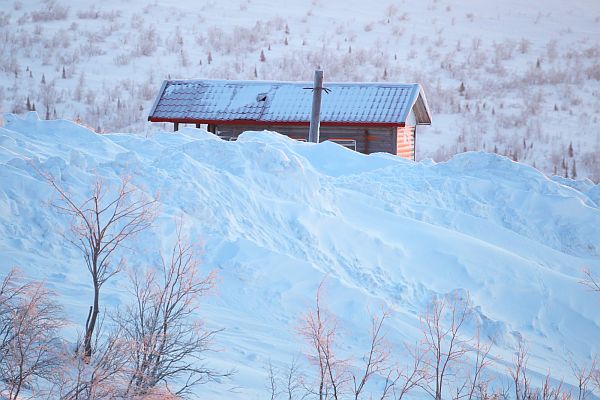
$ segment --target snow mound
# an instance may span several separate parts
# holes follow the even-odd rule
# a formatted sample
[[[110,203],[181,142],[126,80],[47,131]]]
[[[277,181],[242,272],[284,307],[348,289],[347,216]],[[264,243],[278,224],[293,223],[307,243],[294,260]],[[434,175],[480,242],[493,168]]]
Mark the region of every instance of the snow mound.
[[[59,294],[74,322],[82,324],[91,294],[81,256],[61,238],[61,227],[66,227],[66,220],[46,205],[54,194],[37,172],[50,172],[74,193],[84,193],[96,173],[113,182],[123,175],[131,175],[135,185],[150,193],[161,192],[161,216],[153,231],[140,240],[140,252],[127,255],[131,267],[149,261],[160,237],[167,246],[177,217],[184,220],[192,238],[204,242],[206,266],[220,270],[219,294],[209,299],[204,312],[210,326],[226,328],[218,342],[226,351],[215,356],[219,363],[238,367],[239,398],[264,398],[264,372],[261,368],[270,360],[281,366],[299,353],[300,341],[293,332],[297,316],[310,300],[318,283],[327,275],[330,306],[353,335],[347,335],[347,348],[365,346],[359,328],[368,318],[365,307],[383,303],[393,311],[390,336],[398,343],[418,340],[418,315],[433,295],[470,292],[476,313],[485,333],[498,339],[497,354],[510,360],[517,338],[525,337],[530,344],[530,369],[544,374],[548,368],[570,381],[567,360],[583,363],[598,349],[599,321],[596,299],[579,285],[582,267],[600,270],[600,189],[591,182],[550,179],[534,169],[493,154],[463,153],[444,163],[411,162],[384,154],[362,155],[328,142],[319,144],[301,143],[271,132],[245,132],[237,142],[224,142],[206,131],[191,129],[145,137],[132,134],[100,135],[69,121],[41,121],[33,114],[23,119],[8,114],[0,131],[0,272],[19,264],[30,276],[43,277]],[[107,303],[117,305],[127,300],[118,278],[106,286]]]

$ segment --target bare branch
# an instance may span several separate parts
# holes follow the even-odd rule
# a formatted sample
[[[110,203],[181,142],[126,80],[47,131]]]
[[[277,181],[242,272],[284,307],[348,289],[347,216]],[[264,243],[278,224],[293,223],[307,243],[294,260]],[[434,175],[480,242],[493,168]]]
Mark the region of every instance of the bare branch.
[[[82,252],[86,265],[91,277],[94,290],[94,296],[91,314],[86,325],[86,330],[84,340],[84,355],[89,358],[92,353],[92,340],[100,308],[100,291],[103,284],[120,271],[120,265],[113,265],[111,261],[116,251],[137,234],[149,228],[156,215],[157,209],[157,198],[152,199],[145,196],[143,192],[131,185],[128,177],[124,177],[117,188],[112,188],[106,184],[105,180],[97,176],[92,186],[90,194],[82,200],[77,200],[75,196],[62,187],[52,175],[38,171],[58,195],[58,199],[51,203],[57,211],[71,217],[70,235],[66,238]]]

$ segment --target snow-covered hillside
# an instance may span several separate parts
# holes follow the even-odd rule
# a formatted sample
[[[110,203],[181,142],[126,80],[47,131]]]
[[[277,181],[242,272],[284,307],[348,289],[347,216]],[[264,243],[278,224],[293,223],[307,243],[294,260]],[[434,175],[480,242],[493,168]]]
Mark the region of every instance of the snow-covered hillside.
[[[588,181],[552,180],[533,168],[494,154],[468,152],[440,164],[427,160],[417,163],[382,154],[365,156],[328,142],[317,145],[297,142],[271,132],[246,132],[235,142],[225,142],[202,130],[187,128],[177,133],[99,135],[65,120],[41,121],[32,113],[25,120],[8,114],[0,131],[0,276],[17,264],[31,277],[42,278],[57,292],[76,328],[83,324],[92,293],[81,255],[60,237],[68,222],[47,204],[54,194],[35,169],[51,173],[74,193],[83,194],[96,173],[112,181],[130,173],[135,185],[150,193],[161,192],[161,215],[152,231],[138,241],[137,251],[125,254],[132,269],[144,264],[156,248],[167,246],[174,233],[175,219],[182,218],[192,238],[204,242],[204,266],[219,270],[218,293],[208,299],[203,312],[210,326],[226,328],[216,341],[224,351],[211,355],[210,362],[239,370],[231,382],[200,389],[212,398],[266,399],[266,365],[271,361],[280,368],[296,357],[303,359],[302,341],[296,334],[299,314],[311,303],[318,283],[326,276],[328,305],[344,326],[343,348],[349,352],[366,347],[367,309],[383,304],[391,311],[389,338],[397,347],[420,340],[419,317],[434,295],[470,292],[476,317],[486,336],[495,336],[497,343],[492,352],[499,360],[494,367],[502,377],[521,337],[530,347],[529,369],[539,377],[551,371],[553,376],[574,385],[570,363],[587,364],[600,349],[600,319],[598,297],[578,284],[584,267],[600,272],[600,187]],[[119,277],[105,287],[107,308],[128,301]]]
[[[549,174],[600,180],[600,6],[597,0],[537,0],[524,3],[516,0],[439,0],[417,1],[311,0],[157,1],[153,2],[106,0],[101,5],[91,0],[5,0],[0,12],[0,111],[19,113],[35,106],[42,117],[78,120],[100,132],[143,131],[153,128],[145,120],[163,78],[187,78],[311,80],[314,67],[321,66],[325,71],[325,81],[389,81],[422,83],[433,111],[434,125],[419,131],[417,159],[447,160],[453,154],[472,150],[494,152],[530,164]]]

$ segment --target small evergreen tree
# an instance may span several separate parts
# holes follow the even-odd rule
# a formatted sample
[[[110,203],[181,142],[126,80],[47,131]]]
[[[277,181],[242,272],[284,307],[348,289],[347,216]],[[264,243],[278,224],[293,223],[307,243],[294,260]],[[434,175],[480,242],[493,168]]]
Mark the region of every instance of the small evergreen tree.
[[[29,96],[27,96],[26,103],[26,107],[28,111],[32,111],[31,104]]]
[[[41,84],[46,84],[45,74],[42,75]]]
[[[266,58],[263,50],[261,50],[260,56],[259,58],[260,62],[265,62],[266,60]]]
[[[571,141],[568,148],[568,156],[571,158],[573,158],[574,153],[572,143]]]
[[[465,95],[465,91],[466,89],[464,83],[465,82],[461,82],[461,84],[459,88],[459,93],[462,97],[463,96]]]
[[[66,71],[64,65],[62,68],[62,79],[66,79]]]
[[[575,160],[572,161],[571,173],[571,177],[574,179],[578,178],[577,177],[576,164]]]
[[[212,54],[209,50],[207,60],[208,64],[211,64],[213,60]]]

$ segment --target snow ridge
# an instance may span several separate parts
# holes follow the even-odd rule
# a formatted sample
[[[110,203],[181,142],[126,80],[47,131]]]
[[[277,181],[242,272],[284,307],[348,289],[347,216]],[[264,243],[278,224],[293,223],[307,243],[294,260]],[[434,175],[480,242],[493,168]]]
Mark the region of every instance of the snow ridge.
[[[391,337],[398,343],[418,340],[418,315],[433,295],[469,291],[485,333],[497,337],[497,354],[509,360],[518,338],[525,337],[531,345],[530,369],[543,374],[548,368],[569,380],[567,358],[583,363],[598,349],[597,337],[600,331],[596,299],[578,284],[583,267],[600,270],[600,189],[591,182],[549,178],[533,168],[493,154],[470,152],[437,164],[429,160],[416,163],[385,154],[361,155],[329,142],[316,145],[297,142],[272,132],[245,132],[237,142],[224,142],[206,131],[188,128],[176,133],[157,133],[148,137],[132,134],[99,135],[81,126],[64,120],[40,121],[34,112],[23,119],[7,114],[0,135],[0,272],[18,264],[29,276],[42,277],[56,290],[76,324],[83,322],[91,291],[78,253],[64,244],[57,227],[66,227],[65,219],[46,206],[53,193],[36,171],[50,172],[74,193],[83,193],[96,173],[113,182],[128,173],[134,184],[147,192],[161,194],[161,216],[152,232],[139,239],[140,252],[126,255],[131,268],[152,260],[152,249],[167,244],[173,233],[173,218],[183,218],[190,236],[204,243],[206,265],[220,272],[219,294],[209,299],[204,311],[210,325],[226,328],[218,343],[227,351],[216,355],[213,361],[238,368],[239,398],[264,398],[264,372],[261,368],[270,360],[283,366],[297,353],[301,343],[294,333],[296,317],[310,300],[318,283],[327,275],[332,309],[352,332],[367,321],[366,307],[382,303],[392,310]],[[127,299],[118,278],[107,287],[107,302],[115,306]],[[364,347],[361,336],[348,335],[347,348]],[[214,397],[232,398],[216,387]]]

